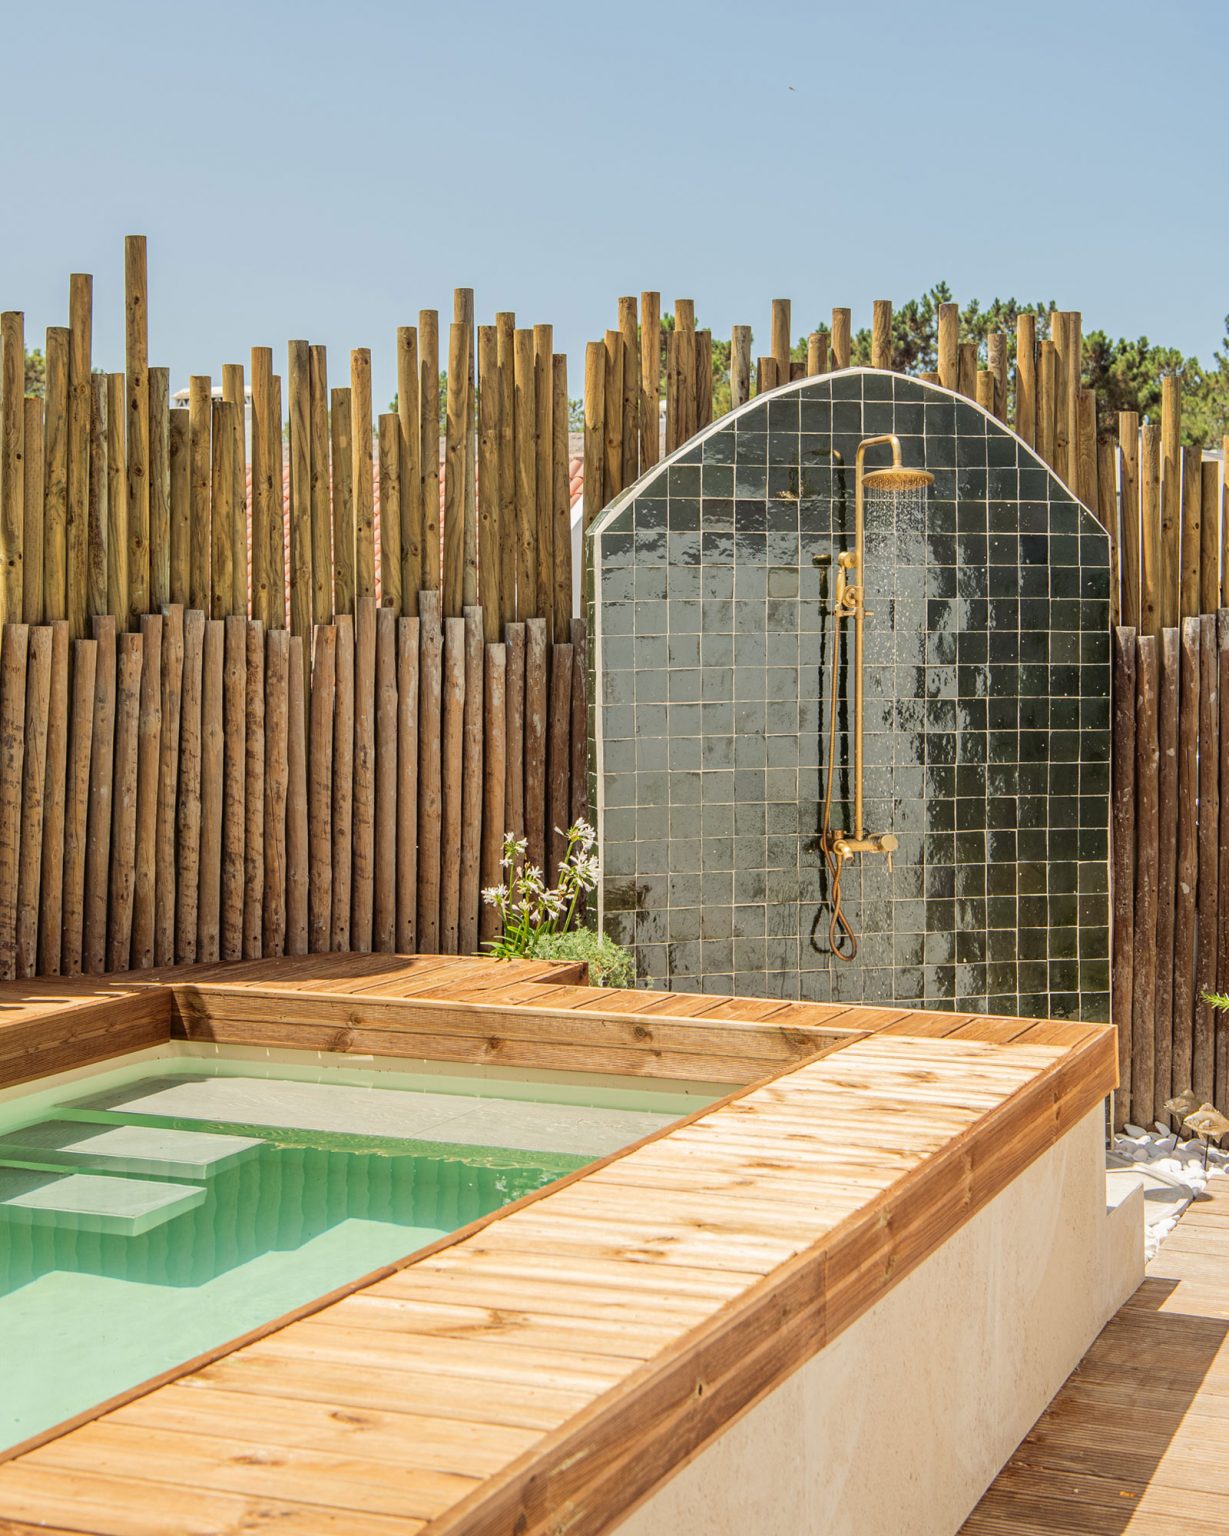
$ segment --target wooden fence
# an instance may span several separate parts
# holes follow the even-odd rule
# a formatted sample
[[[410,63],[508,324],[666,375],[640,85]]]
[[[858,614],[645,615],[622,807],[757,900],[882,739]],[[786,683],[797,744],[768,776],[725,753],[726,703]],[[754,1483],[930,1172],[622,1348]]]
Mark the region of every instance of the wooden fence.
[[[1081,381],[1083,322],[1078,311],[1051,310],[1046,318],[1050,335],[1039,340],[1036,314],[1018,316],[1013,349],[1005,332],[988,334],[983,354],[977,342],[960,340],[959,305],[938,306],[938,369],[919,376],[970,397],[1013,428],[1093,512],[1111,535],[1111,619],[1155,635],[1183,618],[1229,604],[1229,494],[1222,467],[1181,442],[1181,380],[1175,375],[1163,379],[1160,421],[1141,424],[1137,412],[1120,412],[1116,435],[1098,431],[1099,401]],[[676,300],[671,324],[663,330],[659,293],[619,299],[617,327],[587,347],[585,377],[584,497],[586,521],[660,457],[663,441],[659,427],[664,393],[664,451],[671,452],[714,418],[712,333],[697,329],[693,300]],[[780,298],[772,302],[771,351],[752,362],[752,327],[733,326],[730,342],[729,395],[731,408],[786,381],[850,366],[853,341],[851,310],[833,308],[830,329],[809,335],[805,362],[791,357],[791,302]],[[892,304],[875,302],[871,330],[870,365],[893,370]]]
[[[1229,1023],[1201,998],[1204,989],[1229,990],[1229,707],[1229,609],[1188,617],[1156,636],[1121,626],[1114,632],[1112,1013],[1119,1030],[1121,1083],[1115,1117],[1144,1125],[1167,1120],[1164,1101],[1191,1088],[1204,1101],[1229,1110]]]
[[[282,384],[267,347],[252,348],[250,504],[243,366],[224,365],[219,399],[208,376],[193,377],[187,410],[171,406],[169,371],[148,365],[145,239],[126,241],[126,372],[92,372],[92,280],[70,279],[68,325],[47,331],[44,397],[24,397],[24,323],[15,311],[0,319],[0,976],[27,976],[334,949],[473,951],[495,926],[479,887],[498,882],[504,830],[526,836],[530,858],[553,872],[563,847],[557,829],[586,812],[587,669],[584,624],[573,616],[566,367],[547,324],[518,329],[511,313],[475,329],[472,292],[458,290],[447,345],[446,425],[440,434],[440,328],[434,311],[396,332],[398,410],[372,418],[370,352],[351,353],[348,387],[329,389],[325,348],[292,340],[287,357],[288,448],[283,452]]]

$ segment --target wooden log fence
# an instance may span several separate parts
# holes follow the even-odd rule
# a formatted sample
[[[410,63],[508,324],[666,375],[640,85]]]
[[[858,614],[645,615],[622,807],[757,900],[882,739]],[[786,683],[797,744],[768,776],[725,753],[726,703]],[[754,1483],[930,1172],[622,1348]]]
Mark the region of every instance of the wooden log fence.
[[[1122,625],[1114,631],[1113,680],[1112,884],[1113,894],[1112,1013],[1120,1032],[1120,1083],[1115,1106],[1116,1123],[1170,1123],[1164,1102],[1189,1089],[1229,1113],[1229,1020],[1204,1001],[1205,990],[1229,991],[1229,708],[1223,707],[1229,680],[1229,607],[1212,614],[1192,615],[1155,637]]]

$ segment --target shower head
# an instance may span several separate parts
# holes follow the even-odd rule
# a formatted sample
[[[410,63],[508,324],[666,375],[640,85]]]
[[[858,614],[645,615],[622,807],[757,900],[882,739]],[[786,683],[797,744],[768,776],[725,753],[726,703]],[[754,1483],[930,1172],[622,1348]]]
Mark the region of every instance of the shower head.
[[[908,468],[897,464],[891,466],[867,471],[864,476],[864,485],[867,490],[890,494],[926,488],[933,484],[933,476],[925,470]]]

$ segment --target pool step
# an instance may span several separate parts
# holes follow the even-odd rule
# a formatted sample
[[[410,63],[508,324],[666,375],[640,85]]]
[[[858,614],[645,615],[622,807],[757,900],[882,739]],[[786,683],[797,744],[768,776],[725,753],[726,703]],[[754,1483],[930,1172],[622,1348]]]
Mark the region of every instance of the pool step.
[[[203,1203],[207,1192],[203,1187],[105,1175],[0,1166],[0,1218],[9,1217],[83,1232],[136,1237]]]
[[[0,1160],[11,1159],[95,1169],[104,1172],[146,1174],[164,1178],[207,1179],[255,1153],[264,1143],[256,1139],[234,1135],[132,1125],[101,1127],[67,1119],[47,1119],[0,1136]]]

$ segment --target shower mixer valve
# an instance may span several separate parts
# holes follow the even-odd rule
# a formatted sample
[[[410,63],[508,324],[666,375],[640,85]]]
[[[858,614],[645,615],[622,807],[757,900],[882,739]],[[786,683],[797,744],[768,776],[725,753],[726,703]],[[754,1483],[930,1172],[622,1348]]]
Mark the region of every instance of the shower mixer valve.
[[[835,857],[845,863],[860,853],[883,853],[886,857],[886,868],[890,874],[893,869],[893,853],[899,848],[899,839],[894,835],[889,833],[859,837],[848,836],[840,829],[833,829],[830,835],[830,848]]]

